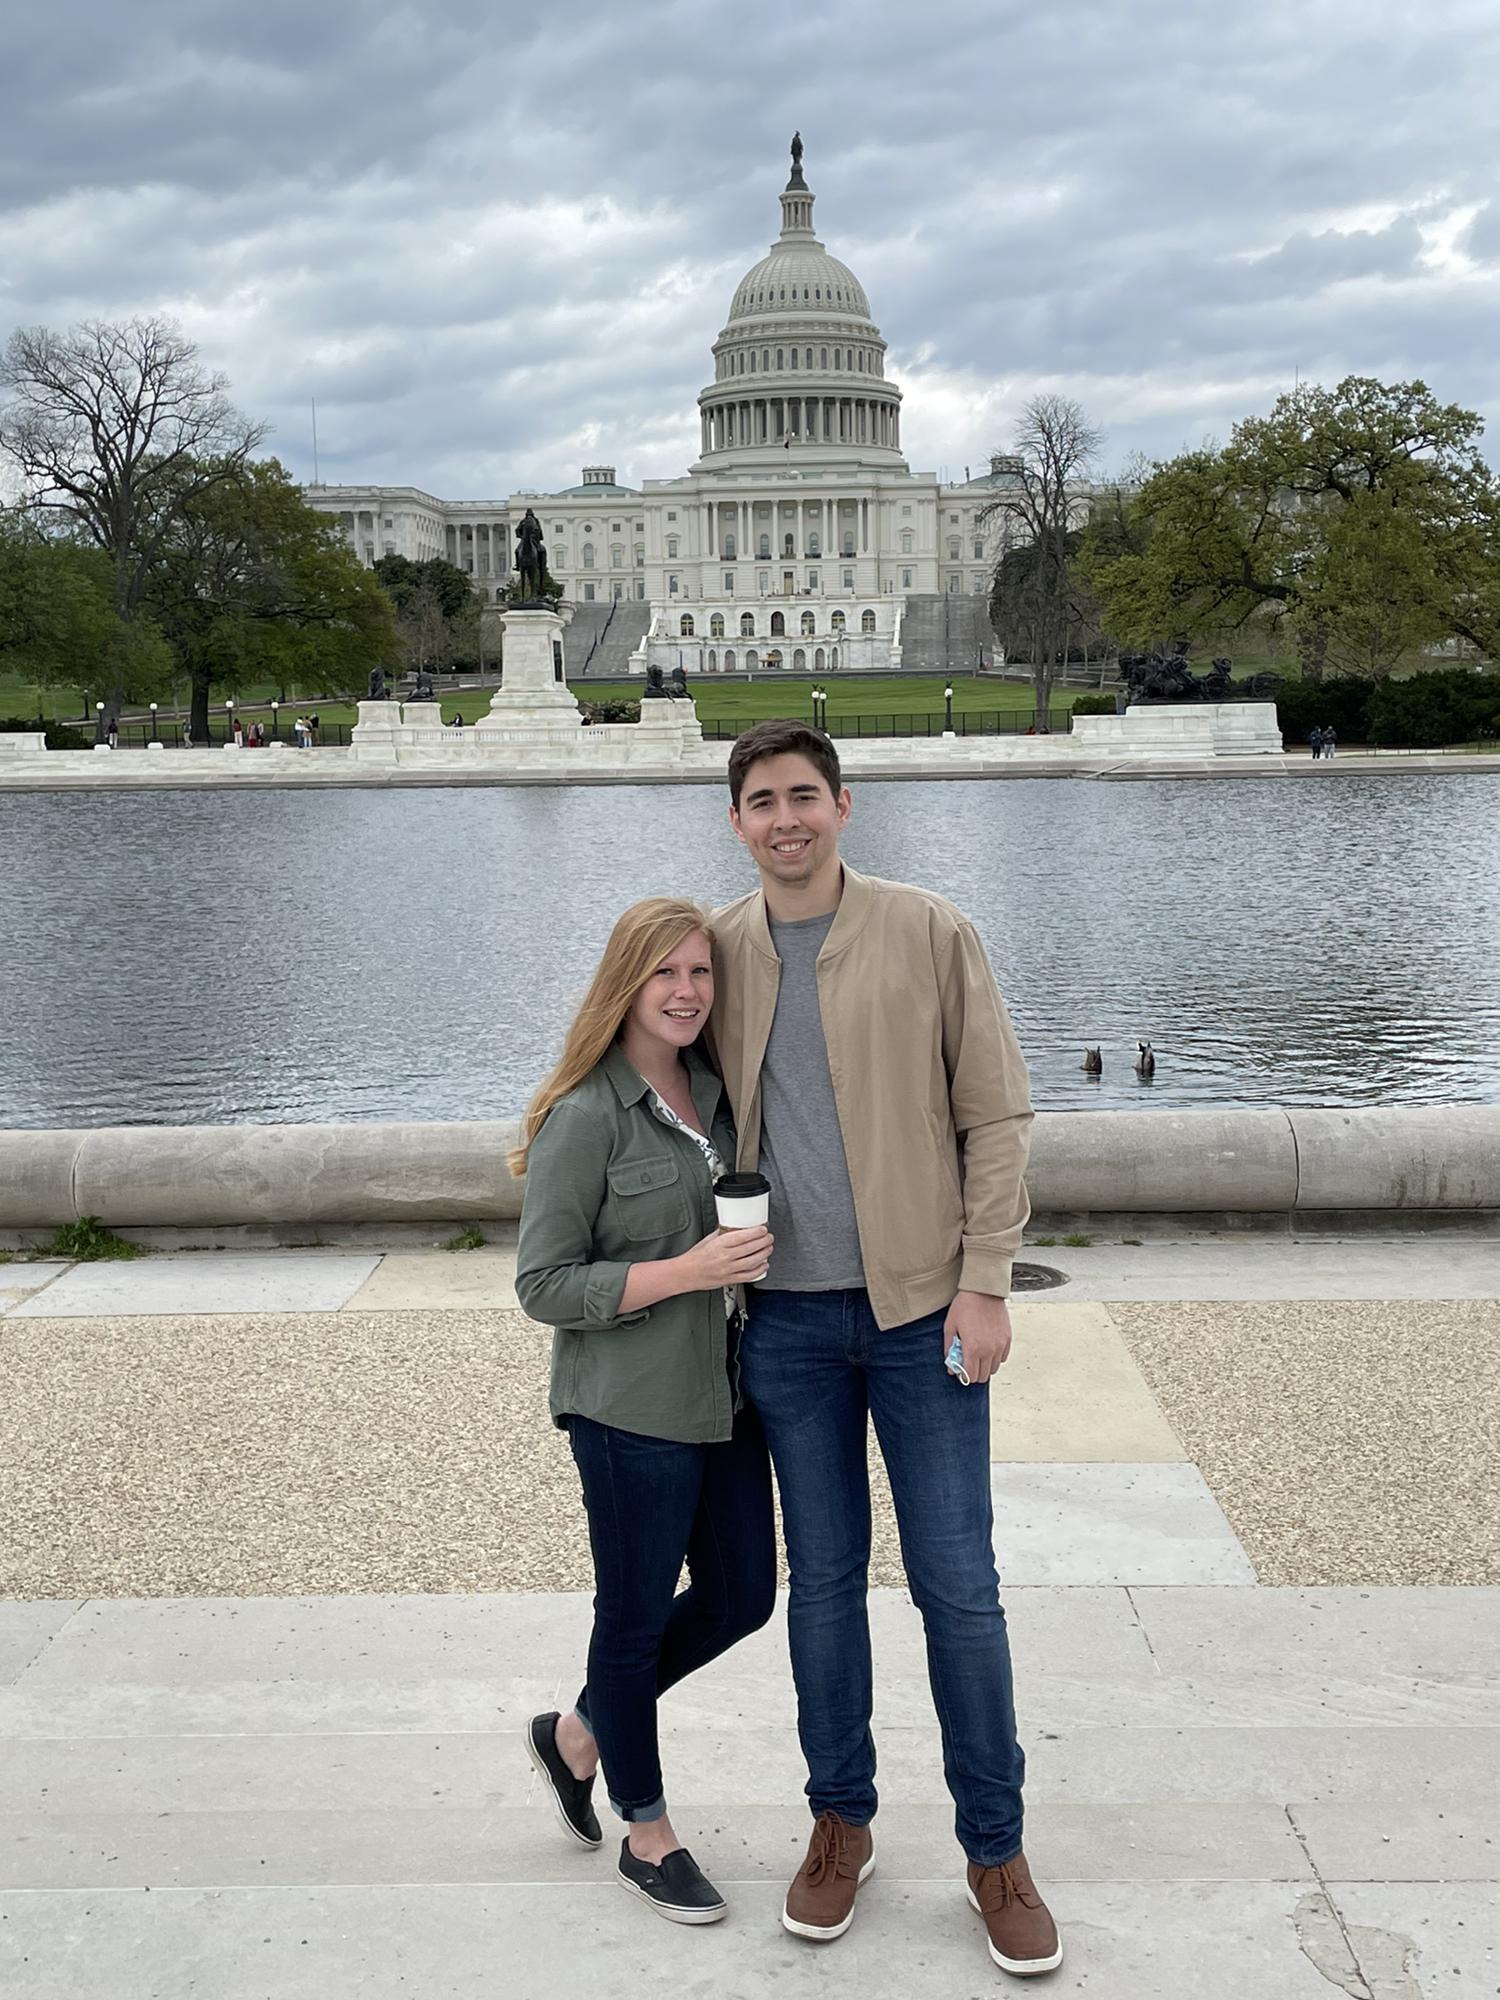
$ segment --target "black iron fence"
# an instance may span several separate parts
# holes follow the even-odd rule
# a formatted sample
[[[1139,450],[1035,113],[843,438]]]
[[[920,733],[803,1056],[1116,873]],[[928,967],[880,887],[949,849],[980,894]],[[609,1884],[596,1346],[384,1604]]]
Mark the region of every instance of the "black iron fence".
[[[1034,709],[955,710],[949,723],[943,710],[899,713],[810,714],[808,718],[836,739],[863,738],[941,737],[950,726],[957,736],[986,735],[1067,734],[1070,727],[1070,708],[1056,705],[1046,712]],[[765,717],[701,717],[705,740],[732,741]]]
[[[190,736],[185,722],[175,718],[162,718],[154,725],[134,720],[120,722],[116,746],[121,749],[143,749],[153,740],[158,740],[166,747],[205,747],[204,737]],[[276,742],[299,748],[309,739],[296,733],[295,718],[279,717],[274,721],[257,716],[250,718],[240,733],[243,744],[250,747],[252,724],[264,729],[264,745]],[[320,718],[312,737],[313,746],[345,747],[351,742],[351,725],[325,722]],[[206,747],[221,747],[234,733],[221,717],[211,717]],[[94,733],[91,725],[70,725],[93,741]]]

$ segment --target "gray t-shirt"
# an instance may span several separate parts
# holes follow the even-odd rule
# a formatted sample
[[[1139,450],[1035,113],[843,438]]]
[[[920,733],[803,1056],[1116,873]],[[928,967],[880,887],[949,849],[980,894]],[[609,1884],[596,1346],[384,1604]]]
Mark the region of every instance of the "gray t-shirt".
[[[813,919],[770,923],[771,937],[782,963],[777,1005],[761,1071],[762,1125],[759,1167],[771,1184],[769,1220],[776,1244],[765,1285],[784,1290],[824,1291],[862,1287],[865,1282],[855,1211],[819,1005],[814,964],[835,918],[833,913]]]

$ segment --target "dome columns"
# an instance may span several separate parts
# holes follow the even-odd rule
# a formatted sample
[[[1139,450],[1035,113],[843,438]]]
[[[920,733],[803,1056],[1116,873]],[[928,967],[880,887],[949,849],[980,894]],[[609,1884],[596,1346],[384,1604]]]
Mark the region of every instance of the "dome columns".
[[[784,444],[787,440],[834,445],[865,446],[894,451],[900,450],[900,409],[897,401],[819,392],[719,399],[702,405],[701,413],[701,447],[704,455]]]

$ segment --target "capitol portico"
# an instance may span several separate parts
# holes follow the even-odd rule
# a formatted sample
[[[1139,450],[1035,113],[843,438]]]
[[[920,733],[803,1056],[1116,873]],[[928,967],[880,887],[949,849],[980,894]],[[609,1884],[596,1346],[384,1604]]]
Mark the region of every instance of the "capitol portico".
[[[623,486],[610,466],[588,466],[579,485],[556,492],[518,492],[500,504],[450,503],[409,487],[313,486],[308,504],[339,517],[363,562],[388,554],[447,557],[492,604],[510,578],[512,526],[530,506],[543,525],[550,569],[576,608],[579,632],[619,625],[632,669],[681,663],[695,671],[884,669],[902,664],[902,624],[909,606],[934,597],[986,600],[995,559],[1012,529],[1004,498],[1020,484],[1016,462],[996,457],[980,477],[953,484],[911,470],[901,452],[902,391],[886,374],[886,347],[860,282],[813,233],[814,196],[803,177],[801,141],[795,141],[777,240],[737,286],[725,325],[713,345],[714,378],[699,396],[701,455],[682,477]],[[970,615],[943,626],[987,635],[987,621]]]

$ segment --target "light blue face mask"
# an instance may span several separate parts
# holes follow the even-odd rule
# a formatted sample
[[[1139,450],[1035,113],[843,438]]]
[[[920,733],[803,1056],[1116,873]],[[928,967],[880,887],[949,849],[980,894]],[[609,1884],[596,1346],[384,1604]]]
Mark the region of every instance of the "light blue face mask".
[[[949,1373],[955,1376],[959,1383],[964,1386],[971,1386],[971,1379],[964,1368],[961,1337],[956,1335],[946,1357],[945,1365]]]

